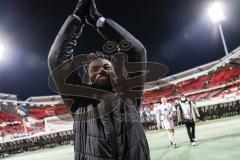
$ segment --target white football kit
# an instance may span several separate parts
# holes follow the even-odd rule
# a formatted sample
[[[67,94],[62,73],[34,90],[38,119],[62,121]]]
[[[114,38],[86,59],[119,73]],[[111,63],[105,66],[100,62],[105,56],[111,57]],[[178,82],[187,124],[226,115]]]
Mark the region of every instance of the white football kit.
[[[158,109],[158,113],[162,122],[163,128],[168,129],[174,129],[173,117],[171,117],[172,115],[172,105],[169,103],[165,103],[167,104],[163,104],[159,105]]]

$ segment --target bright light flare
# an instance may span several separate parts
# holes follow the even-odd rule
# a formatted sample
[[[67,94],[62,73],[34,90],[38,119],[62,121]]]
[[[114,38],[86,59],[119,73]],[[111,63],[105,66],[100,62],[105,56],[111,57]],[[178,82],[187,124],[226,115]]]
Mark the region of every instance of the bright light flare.
[[[208,13],[214,23],[217,23],[226,19],[226,18],[223,12],[223,8],[221,3],[220,2],[216,2],[208,9]]]
[[[4,59],[3,58],[3,56],[5,49],[4,45],[0,43],[0,60]]]

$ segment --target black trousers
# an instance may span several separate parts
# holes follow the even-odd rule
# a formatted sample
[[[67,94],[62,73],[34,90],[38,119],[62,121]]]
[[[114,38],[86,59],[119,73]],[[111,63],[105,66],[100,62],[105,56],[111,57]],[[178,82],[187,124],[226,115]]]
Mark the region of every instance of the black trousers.
[[[185,124],[187,131],[190,141],[190,142],[194,142],[195,136],[195,122],[191,121],[187,121],[186,123],[185,121]]]

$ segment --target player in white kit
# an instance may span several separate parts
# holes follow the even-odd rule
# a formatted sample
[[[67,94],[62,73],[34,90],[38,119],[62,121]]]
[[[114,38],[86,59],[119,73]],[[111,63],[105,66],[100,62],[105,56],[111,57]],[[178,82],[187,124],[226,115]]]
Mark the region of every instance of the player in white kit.
[[[167,103],[167,101],[166,97],[162,97],[161,99],[161,103],[158,107],[157,110],[160,117],[161,123],[162,123],[162,127],[165,128],[168,134],[168,136],[171,142],[171,144],[175,149],[177,146],[177,145],[174,139],[174,131],[173,114],[173,106],[169,103]]]
[[[153,110],[155,114],[155,117],[157,125],[158,130],[162,129],[161,128],[161,123],[159,111],[160,103],[155,103],[154,106]]]

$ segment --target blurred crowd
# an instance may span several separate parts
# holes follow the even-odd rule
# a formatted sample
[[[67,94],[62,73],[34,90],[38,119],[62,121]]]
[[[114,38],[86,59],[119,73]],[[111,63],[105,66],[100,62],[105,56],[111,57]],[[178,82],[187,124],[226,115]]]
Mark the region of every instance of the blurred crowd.
[[[71,144],[73,139],[73,131],[63,131],[65,132],[51,133],[53,134],[44,135],[28,138],[17,140],[0,144],[0,156],[1,158],[6,157],[11,154],[15,154],[25,152],[38,150],[40,149],[51,148],[64,145]]]

